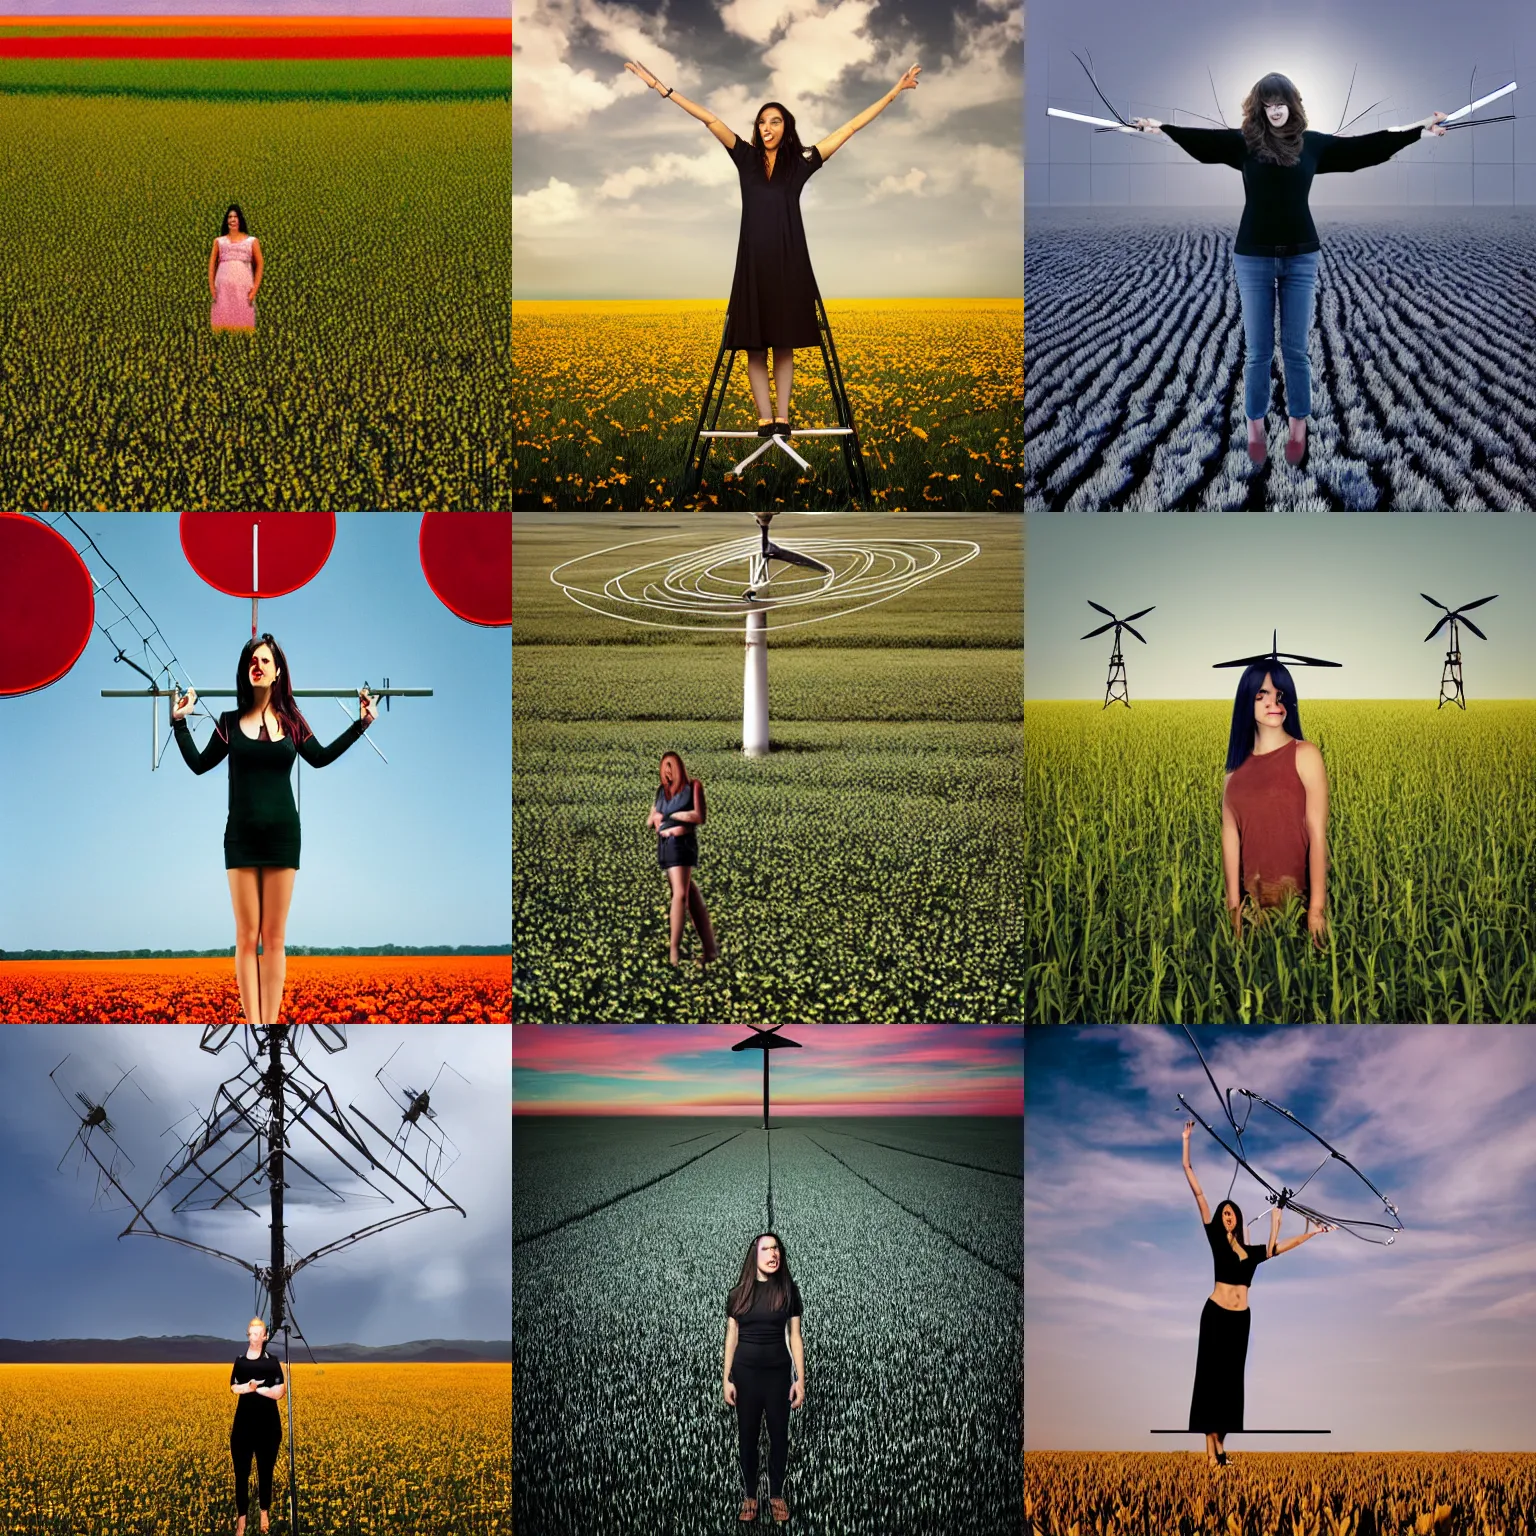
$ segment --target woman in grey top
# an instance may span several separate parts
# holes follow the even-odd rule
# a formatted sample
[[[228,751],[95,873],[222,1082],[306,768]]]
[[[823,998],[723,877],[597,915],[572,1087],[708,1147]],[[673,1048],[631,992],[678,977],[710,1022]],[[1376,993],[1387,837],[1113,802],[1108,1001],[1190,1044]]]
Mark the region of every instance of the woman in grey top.
[[[691,878],[698,861],[697,827],[703,824],[707,813],[702,781],[689,778],[679,753],[668,751],[661,759],[659,788],[646,824],[658,831],[658,863],[667,873],[671,887],[669,964],[679,964],[679,947],[686,919],[690,914],[705,949],[699,964],[715,960],[719,951],[704,900]]]

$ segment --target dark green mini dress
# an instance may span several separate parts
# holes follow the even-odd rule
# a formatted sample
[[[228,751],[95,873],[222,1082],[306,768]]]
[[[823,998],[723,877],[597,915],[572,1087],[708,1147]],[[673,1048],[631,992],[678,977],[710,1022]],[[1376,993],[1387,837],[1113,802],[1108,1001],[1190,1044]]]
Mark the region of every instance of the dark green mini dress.
[[[272,741],[263,722],[260,739],[252,740],[241,730],[237,710],[223,712],[208,746],[200,751],[184,718],[174,723],[174,733],[184,759],[195,774],[201,775],[229,757],[229,809],[224,837],[225,869],[247,867],[299,868],[301,827],[289,780],[295,757],[301,754],[309,765],[319,769],[331,763],[359,739],[367,727],[362,720],[355,721],[328,746],[320,747],[312,734],[296,746],[288,736]]]

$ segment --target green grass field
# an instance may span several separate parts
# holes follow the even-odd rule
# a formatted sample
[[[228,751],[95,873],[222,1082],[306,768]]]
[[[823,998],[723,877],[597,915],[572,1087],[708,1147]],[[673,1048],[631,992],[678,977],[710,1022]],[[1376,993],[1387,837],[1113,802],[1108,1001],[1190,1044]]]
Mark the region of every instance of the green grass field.
[[[492,93],[494,60],[140,63],[8,60],[0,69],[0,213],[8,257],[0,266],[0,505],[26,510],[351,509],[477,509],[509,506],[511,445],[508,100]],[[228,203],[240,203],[268,261],[252,336],[210,331],[207,259]],[[266,90],[279,98],[299,90],[367,99],[225,99]],[[423,96],[459,89],[470,99],[408,99],[413,69]],[[52,94],[72,77],[92,94]],[[137,84],[144,96],[102,93]]]
[[[774,539],[793,545],[796,530],[826,536],[974,538],[983,554],[958,570],[859,614],[769,635],[770,757],[741,757],[742,651],[739,634],[695,635],[637,628],[578,608],[547,577],[562,560],[625,541],[667,535],[676,553],[756,531],[750,519],[707,515],[635,526],[600,517],[517,518],[514,533],[514,1017],[521,1022],[1011,1022],[1021,1010],[1021,523],[1016,517],[857,517],[774,524]],[[686,961],[696,944],[690,929],[680,972],[666,965],[668,888],[646,823],[662,751],[677,749],[710,796],[697,876],[721,944],[721,960],[704,973]]]
[[[1303,728],[1322,750],[1330,780],[1328,945],[1315,951],[1298,910],[1235,943],[1226,919],[1220,849],[1220,798],[1231,707],[1225,702],[1149,702],[1103,710],[1098,703],[1031,703],[1025,707],[1025,1020],[1032,1022],[1528,1022],[1536,1018],[1536,703],[1472,701],[1465,713],[1419,700],[1308,703]]]

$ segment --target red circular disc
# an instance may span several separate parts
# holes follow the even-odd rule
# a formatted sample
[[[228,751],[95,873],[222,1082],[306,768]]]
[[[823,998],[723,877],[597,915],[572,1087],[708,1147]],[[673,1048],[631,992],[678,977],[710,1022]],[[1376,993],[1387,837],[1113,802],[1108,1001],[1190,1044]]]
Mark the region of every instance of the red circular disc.
[[[17,513],[0,513],[0,695],[20,695],[43,688],[67,674],[88,644],[94,621],[94,584],[88,569],[70,542],[50,526],[33,517]]]
[[[292,592],[311,580],[326,563],[335,540],[335,513],[301,512],[238,513],[234,512],[182,512],[179,525],[180,540],[187,562],[213,588],[237,597],[275,597]]]
[[[510,512],[426,512],[422,518],[419,542],[422,571],[435,596],[456,615],[470,622],[488,626],[510,626],[512,619],[512,520]]]

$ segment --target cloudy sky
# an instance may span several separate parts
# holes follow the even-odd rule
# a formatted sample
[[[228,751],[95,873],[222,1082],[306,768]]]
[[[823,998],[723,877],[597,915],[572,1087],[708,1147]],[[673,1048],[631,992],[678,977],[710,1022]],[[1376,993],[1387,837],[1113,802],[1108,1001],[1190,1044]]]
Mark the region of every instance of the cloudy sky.
[[[88,1158],[78,1176],[79,1144],[56,1172],[78,1122],[47,1076],[68,1055],[60,1077],[98,1103],[126,1069],[137,1069],[107,1103],[117,1142],[135,1166],[122,1166],[120,1180],[138,1200],[147,1200],[178,1143],[168,1128],[180,1121],[183,1135],[213,1106],[216,1088],[244,1066],[242,1028],[217,1057],[198,1050],[201,1028],[189,1026],[9,1026],[0,1031],[0,1078],[7,1086],[6,1112],[0,1119],[0,1228],[10,1236],[0,1248],[0,1336],[27,1339],[201,1334],[241,1339],[255,1299],[253,1278],[235,1265],[150,1236],[117,1237],[134,1217],[132,1211],[95,1209],[96,1173]],[[438,1179],[463,1210],[425,1214],[313,1262],[295,1280],[295,1317],[311,1342],[382,1346],[427,1337],[508,1339],[511,1283],[509,1066],[510,1026],[350,1026],[347,1050],[329,1056],[303,1027],[296,1046],[305,1066],[324,1083],[371,1150],[386,1151],[348,1108],[353,1104],[385,1131],[400,1122],[374,1075],[397,1050],[387,1072],[405,1087],[425,1089],[445,1061],[468,1081],[443,1070],[431,1102],[460,1156]],[[158,1229],[263,1264],[270,1258],[266,1200],[249,1201],[258,1212],[167,1214],[174,1199],[161,1196],[145,1212]],[[289,1194],[288,1244],[300,1258],[334,1239],[411,1207],[411,1200],[376,1172],[372,1179],[395,1197],[320,1207]],[[325,1153],[300,1129],[290,1131],[290,1149],[311,1171],[345,1193],[368,1195]],[[108,1161],[112,1147],[95,1130],[91,1144]],[[407,1150],[421,1162],[421,1139],[413,1132]]]
[[[1156,610],[1135,624],[1147,643],[1123,639],[1133,707],[1136,698],[1231,698],[1240,670],[1212,670],[1214,662],[1267,651],[1277,626],[1280,648],[1345,664],[1340,669],[1302,668],[1293,674],[1303,705],[1308,698],[1437,698],[1445,650],[1444,632],[1425,642],[1440,613],[1419,595],[1424,592],[1453,608],[1495,593],[1499,598],[1470,615],[1488,639],[1462,632],[1463,673],[1468,700],[1536,697],[1536,519],[1490,514],[1427,515],[1359,513],[1320,518],[1260,519],[1214,515],[1092,516],[1032,515],[1026,523],[1026,697],[1032,699],[1102,699],[1112,636],[1081,639],[1105,620],[1087,605],[1090,598],[1123,618],[1151,604]]]
[[[510,936],[510,630],[470,624],[444,606],[425,580],[419,556],[420,514],[345,513],[325,567],[296,593],[260,602],[259,624],[284,647],[296,687],[397,686],[432,687],[433,697],[394,700],[361,740],[323,771],[296,762],[291,778],[302,820],[302,848],[287,936],[294,945],[505,944]],[[151,772],[149,708],[143,701],[101,698],[101,691],[147,686],[145,679],[122,663],[99,628],[67,675],[35,693],[0,699],[0,797],[29,811],[7,824],[7,879],[0,883],[0,949],[214,948],[234,943],[222,841],[229,806],[227,761],[199,777],[189,772],[172,737],[163,700],[159,712],[160,768]],[[241,647],[250,635],[251,602],[212,589],[186,562],[174,513],[106,513],[76,518],[147,613],[194,686],[231,690]],[[349,717],[332,699],[302,699],[301,709],[324,744],[345,730]],[[212,722],[194,717],[191,732],[201,748],[212,738]],[[101,625],[119,618],[105,595],[96,604]],[[235,705],[229,698],[207,700],[213,716]],[[131,597],[114,585],[111,595],[131,610]],[[97,583],[111,582],[112,570],[97,565]],[[136,643],[127,654],[145,665]]]
[[[774,1050],[769,1065],[772,1115],[1019,1115],[1021,1102],[1019,1033],[1016,1029],[952,1026],[866,1027],[804,1025],[781,1031],[800,1046]],[[733,1052],[731,1047],[749,1034],[738,1026],[638,1026],[603,1028],[523,1025],[515,1031],[513,1098],[517,1113],[589,1114],[742,1115],[761,1110],[762,1052]]]
[[[922,66],[921,81],[848,142],[807,185],[800,200],[817,284],[826,297],[1018,297],[1022,290],[1022,6],[1014,0],[679,0],[626,5],[594,0],[519,0],[515,8],[513,55],[513,221],[515,299],[707,299],[728,297],[740,227],[739,175],[728,154],[704,126],[623,69],[631,58],[748,139],[760,105],[778,99],[795,115],[800,139],[807,147],[879,100],[914,62]]]
[[[1398,1208],[1405,1229],[1388,1248],[1333,1231],[1260,1266],[1252,1286],[1244,1420],[1255,1428],[1329,1428],[1327,1439],[1243,1437],[1241,1450],[1536,1450],[1536,1401],[1529,1389],[1536,1362],[1536,1216],[1529,1201],[1536,1164],[1536,1124],[1528,1110],[1536,1079],[1536,1032],[1525,1026],[1326,1026],[1195,1030],[1217,1085],[1259,1092],[1304,1120],[1347,1156]],[[1187,1422],[1201,1308],[1211,1289],[1212,1259],[1181,1165],[1179,1091],[1214,1126],[1223,1113],[1182,1028],[1136,1026],[1117,1029],[1030,1028],[1025,1039],[1025,1450],[1198,1450],[1199,1438],[1149,1435]],[[1324,1153],[1258,1106],[1249,1122],[1260,1166],[1297,1188]],[[1191,1159],[1211,1209],[1226,1196],[1236,1165],[1196,1126]],[[1329,1215],[1380,1216],[1382,1206],[1338,1164],[1325,1171]],[[1239,1171],[1231,1194],[1262,1243],[1270,1214],[1259,1185]],[[1281,1238],[1301,1232],[1300,1218],[1286,1214]]]
[[[1521,89],[1480,111],[1480,117],[1515,112],[1518,120],[1451,132],[1403,151],[1386,166],[1317,178],[1310,199],[1314,210],[1374,203],[1536,203],[1536,112],[1530,105],[1530,63],[1536,56],[1536,11],[1523,0],[1466,0],[1451,7],[1434,0],[1267,0],[1237,7],[1226,0],[1182,0],[1176,11],[1131,0],[1043,0],[1031,5],[1027,73],[1028,196],[1030,204],[1243,205],[1242,178],[1229,168],[1201,166],[1166,140],[1142,140],[1047,116],[1048,106],[1103,117],[1110,116],[1073,53],[1091,57],[1098,84],[1123,117],[1148,116],[1197,128],[1239,124],[1243,99],[1257,78],[1274,69],[1297,84],[1312,127],[1330,133],[1376,102],[1382,106],[1344,131],[1356,134],[1410,122],[1438,109],[1450,113],[1466,104],[1474,65],[1479,97],[1517,78]]]

